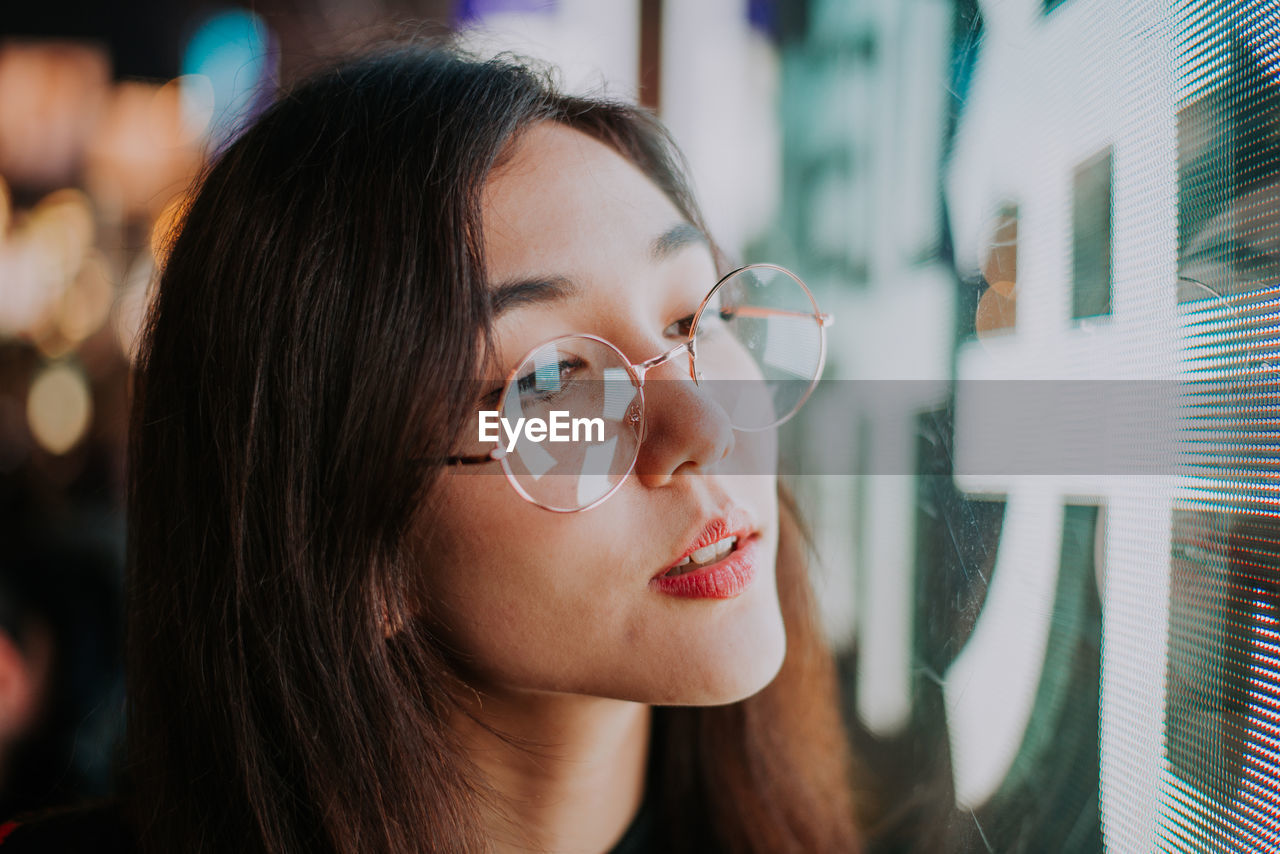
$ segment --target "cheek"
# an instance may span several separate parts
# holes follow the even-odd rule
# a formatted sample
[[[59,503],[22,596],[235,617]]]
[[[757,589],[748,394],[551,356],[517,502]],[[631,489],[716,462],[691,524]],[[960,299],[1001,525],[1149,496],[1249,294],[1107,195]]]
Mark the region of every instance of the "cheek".
[[[439,507],[419,555],[423,609],[432,628],[464,655],[475,677],[486,681],[534,683],[568,669],[573,659],[589,659],[592,646],[583,639],[606,637],[620,625],[626,605],[626,587],[609,576],[626,561],[621,539],[602,535],[620,524],[606,513],[607,504],[587,515],[554,515],[519,498],[501,475],[456,475],[444,486]]]
[[[740,473],[717,478],[718,488],[749,510],[764,527],[764,559],[755,582],[737,599],[720,602],[677,600],[648,588],[651,573],[664,564],[688,521],[681,489],[649,489],[632,480],[602,506],[580,514],[552,514],[520,499],[501,475],[454,474],[443,485],[434,518],[421,525],[422,612],[431,626],[459,656],[463,675],[479,689],[523,689],[559,691],[669,704],[727,703],[760,690],[777,671],[785,645],[776,587],[777,512],[776,478],[770,465],[777,448],[772,434],[742,434],[731,457]]]
[[[749,476],[756,482],[755,491],[765,490],[772,491],[776,490],[776,479],[778,471],[778,458],[779,450],[777,430],[771,429],[766,431],[754,432],[735,431],[734,447],[730,454],[716,466],[716,471],[723,474]]]

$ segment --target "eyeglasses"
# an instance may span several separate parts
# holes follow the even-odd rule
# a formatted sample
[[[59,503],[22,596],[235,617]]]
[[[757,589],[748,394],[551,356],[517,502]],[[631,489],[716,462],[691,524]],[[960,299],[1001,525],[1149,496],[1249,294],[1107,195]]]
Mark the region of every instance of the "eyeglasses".
[[[500,409],[479,411],[468,432],[466,453],[447,458],[453,465],[499,462],[511,486],[525,499],[552,512],[574,512],[594,508],[613,494],[634,468],[645,433],[645,379],[648,372],[687,353],[690,379],[725,411],[734,430],[754,432],[778,426],[794,415],[807,399],[821,374],[826,352],[825,330],[834,319],[820,311],[810,290],[793,272],[771,264],[752,264],[727,273],[711,290],[689,320],[687,338],[679,346],[635,364],[609,341],[587,333],[559,337],[534,347],[508,376],[499,397]]]

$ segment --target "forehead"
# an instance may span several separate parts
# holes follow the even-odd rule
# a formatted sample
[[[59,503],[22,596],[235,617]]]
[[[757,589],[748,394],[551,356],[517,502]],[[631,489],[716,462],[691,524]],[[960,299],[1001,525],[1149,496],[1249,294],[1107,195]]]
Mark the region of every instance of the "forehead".
[[[528,128],[518,139],[512,153],[487,181],[482,198],[484,237],[489,281],[533,273],[592,279],[611,266],[637,263],[648,255],[653,238],[684,219],[675,206],[638,168],[607,145],[579,131],[549,120]]]

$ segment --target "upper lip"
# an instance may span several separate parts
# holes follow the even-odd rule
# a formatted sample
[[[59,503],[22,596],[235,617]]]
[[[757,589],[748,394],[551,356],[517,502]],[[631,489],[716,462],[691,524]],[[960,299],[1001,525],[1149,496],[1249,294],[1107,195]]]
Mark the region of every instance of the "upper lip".
[[[697,550],[713,544],[729,537],[737,537],[740,542],[754,532],[754,524],[749,514],[740,508],[734,506],[726,512],[706,519],[688,535],[688,545],[682,552],[656,573],[655,577],[663,575]]]

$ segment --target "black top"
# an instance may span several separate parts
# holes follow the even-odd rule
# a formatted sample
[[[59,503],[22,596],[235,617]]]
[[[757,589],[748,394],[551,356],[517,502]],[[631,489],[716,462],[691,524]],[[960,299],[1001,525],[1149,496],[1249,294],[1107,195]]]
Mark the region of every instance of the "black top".
[[[118,803],[107,802],[87,806],[58,810],[0,824],[0,854],[51,854],[137,854],[138,848],[134,836],[122,818]],[[659,850],[656,819],[650,799],[646,798],[635,818],[615,847],[607,854],[648,854]]]
[[[646,796],[636,816],[619,841],[607,854],[649,854],[660,850],[655,812],[651,796]]]

